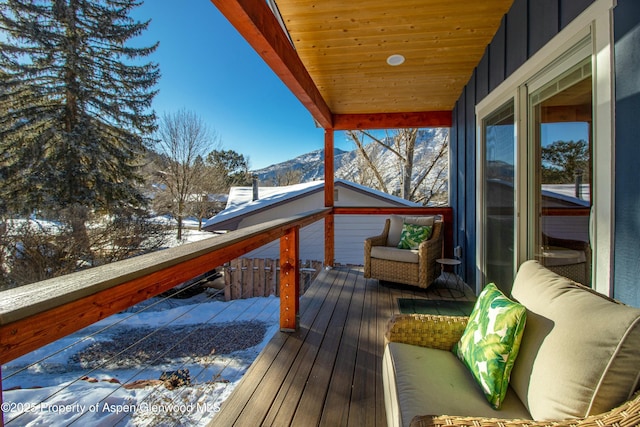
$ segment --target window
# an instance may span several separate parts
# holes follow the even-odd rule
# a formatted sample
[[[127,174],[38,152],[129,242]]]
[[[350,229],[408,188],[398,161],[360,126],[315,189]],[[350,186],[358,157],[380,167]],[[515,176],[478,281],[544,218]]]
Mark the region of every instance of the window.
[[[604,294],[611,294],[611,240],[613,195],[612,81],[611,0],[597,0],[476,106],[478,141],[477,169],[478,173],[477,248],[478,289],[492,281],[508,292],[518,266],[527,259],[537,259],[546,266],[594,288]]]

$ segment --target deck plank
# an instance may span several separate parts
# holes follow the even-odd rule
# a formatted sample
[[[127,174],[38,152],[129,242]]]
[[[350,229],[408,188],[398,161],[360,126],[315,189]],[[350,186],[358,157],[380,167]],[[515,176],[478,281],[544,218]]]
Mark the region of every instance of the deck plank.
[[[342,426],[347,425],[348,421],[350,405],[344,403],[351,401],[358,348],[358,343],[360,336],[360,326],[365,300],[365,285],[362,280],[361,274],[356,274],[353,292],[340,344],[337,355],[320,421],[320,426]],[[357,273],[352,270],[352,275]]]
[[[276,396],[272,407],[263,425],[292,425],[292,419],[295,415],[301,399],[304,395],[304,389],[310,379],[310,375],[325,334],[341,293],[346,277],[346,272],[337,272],[337,276],[332,285],[330,290],[313,323],[301,323],[301,329],[309,331],[307,337],[295,359],[288,373],[284,378],[283,385],[279,392]]]
[[[297,409],[293,418],[293,424],[302,426],[317,425],[322,413],[337,355],[344,331],[355,284],[353,277],[346,276],[344,282],[341,295],[336,305],[318,351]],[[354,276],[353,271],[348,274]]]
[[[382,342],[376,337],[375,322],[371,325],[371,319],[375,318],[377,311],[378,293],[370,282],[362,278],[366,290],[365,305],[360,322],[360,330],[358,344],[358,352],[356,356],[356,367],[354,375],[354,382],[349,411],[348,425],[373,425],[368,418],[375,417],[376,410],[375,393],[375,373],[376,368],[375,347]]]
[[[293,358],[297,355],[296,344],[301,347],[309,329],[302,328],[297,332],[292,334],[279,332],[275,335],[246,373],[243,378],[229,398],[222,404],[220,413],[215,416],[211,425],[241,425],[246,418],[254,422],[263,419],[271,408],[273,398],[278,392],[282,384],[280,377],[285,375],[293,362]],[[328,294],[335,277],[323,274],[316,279],[317,284],[306,292],[300,303],[301,322],[312,322]],[[247,386],[242,385],[249,382]]]
[[[397,298],[453,299],[474,299],[472,291],[461,298],[445,289],[430,288],[426,290],[387,283],[380,284],[377,280],[363,278],[362,268],[323,270],[300,300],[300,329],[293,333],[277,332],[244,376],[231,395],[222,405],[221,412],[215,415],[209,426],[255,425],[272,426],[386,426],[386,419],[381,374],[381,365],[386,325],[393,314],[399,313]]]
[[[384,405],[384,392],[382,384],[382,373],[381,369],[384,346],[384,337],[389,319],[395,314],[399,314],[399,308],[396,302],[398,300],[391,291],[383,294],[378,293],[378,300],[376,318],[376,334],[382,342],[376,349],[376,359],[378,363],[375,373],[375,381],[376,387],[375,396],[376,400],[375,419],[375,424],[370,424],[379,427],[387,427],[386,413]]]

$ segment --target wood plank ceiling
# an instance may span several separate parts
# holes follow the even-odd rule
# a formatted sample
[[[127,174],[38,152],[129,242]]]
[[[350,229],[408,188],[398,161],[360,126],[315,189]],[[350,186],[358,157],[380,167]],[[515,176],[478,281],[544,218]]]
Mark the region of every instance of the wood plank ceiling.
[[[451,110],[514,0],[211,0],[257,51],[308,109],[322,127],[335,129],[364,126],[362,121],[391,127],[395,123],[400,127],[419,123],[437,125],[444,118],[450,122]],[[387,65],[387,57],[400,54],[406,59],[400,66]],[[274,3],[285,33],[268,10],[266,3]],[[287,33],[294,47],[286,38]]]
[[[276,0],[278,9],[299,56],[333,114],[391,113],[451,110],[499,26],[502,18],[512,4],[512,0],[312,0]],[[387,58],[395,53],[404,56],[405,62],[398,66],[387,65]]]

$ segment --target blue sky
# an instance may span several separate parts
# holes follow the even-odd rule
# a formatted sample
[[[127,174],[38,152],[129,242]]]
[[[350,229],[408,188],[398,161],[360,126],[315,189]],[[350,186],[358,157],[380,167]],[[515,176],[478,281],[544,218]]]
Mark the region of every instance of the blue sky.
[[[159,117],[166,112],[171,113],[183,108],[196,113],[219,138],[223,149],[231,149],[249,157],[251,169],[258,169],[324,147],[324,130],[316,128],[310,114],[291,93],[251,47],[226,20],[209,0],[147,0],[133,11],[133,18],[141,20],[151,19],[151,23],[146,33],[134,42],[136,46],[151,45],[155,40],[160,42],[158,49],[149,59],[160,64],[162,76],[157,87],[159,91],[153,106]],[[336,147],[349,150],[354,148],[336,133]]]

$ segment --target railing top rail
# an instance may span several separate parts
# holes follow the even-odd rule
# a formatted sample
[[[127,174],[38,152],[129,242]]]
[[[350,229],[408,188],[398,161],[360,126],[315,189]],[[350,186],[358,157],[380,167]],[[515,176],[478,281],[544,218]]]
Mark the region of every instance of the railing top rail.
[[[303,227],[323,218],[331,212],[331,208],[324,208],[266,222],[207,239],[160,251],[143,255],[112,263],[0,292],[0,326],[6,325],[114,287],[183,263],[213,252],[221,252],[228,248],[246,241],[259,241],[261,245],[280,237],[288,229],[295,226]],[[218,256],[221,264],[236,257],[240,251],[236,250]]]

